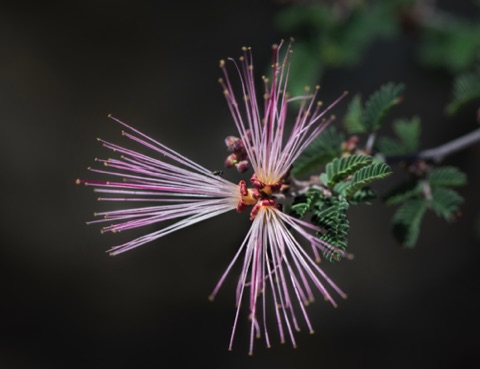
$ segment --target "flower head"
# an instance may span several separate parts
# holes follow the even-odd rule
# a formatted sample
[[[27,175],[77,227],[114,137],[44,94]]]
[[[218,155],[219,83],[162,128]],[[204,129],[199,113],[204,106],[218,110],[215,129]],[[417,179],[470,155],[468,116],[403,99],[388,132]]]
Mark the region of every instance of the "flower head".
[[[312,92],[306,90],[303,96],[289,97],[287,88],[291,43],[286,46],[282,43],[273,46],[272,78],[263,77],[264,93],[261,105],[257,99],[251,48],[244,48],[239,62],[229,58],[240,80],[241,99],[237,97],[224,61],[219,62],[224,75],[219,81],[222,87],[239,136],[228,136],[225,142],[230,153],[226,161],[226,167],[236,167],[242,174],[250,166],[254,171],[250,179],[251,187],[243,180],[235,184],[208,170],[115,118],[112,118],[125,127],[124,136],[157,154],[158,158],[101,140],[104,146],[120,155],[117,159],[96,160],[107,167],[89,170],[121,179],[113,181],[99,181],[77,180],[111,197],[100,197],[101,201],[117,201],[151,203],[147,205],[95,214],[101,218],[89,223],[108,222],[102,231],[120,231],[175,219],[175,223],[111,249],[111,254],[118,254],[157,239],[177,230],[234,209],[240,212],[250,209],[251,227],[239,249],[210,296],[212,300],[236,262],[243,258],[236,294],[236,313],[229,348],[232,346],[242,305],[246,305],[251,323],[251,334],[249,353],[253,352],[254,338],[262,335],[270,347],[270,330],[267,317],[268,305],[272,300],[277,330],[282,342],[288,338],[296,346],[294,332],[300,329],[300,316],[312,333],[313,329],[307,314],[306,305],[314,300],[315,290],[335,306],[333,292],[345,298],[345,295],[322,270],[317,264],[321,253],[345,256],[343,251],[317,237],[318,227],[282,212],[281,196],[288,188],[289,172],[295,161],[305,148],[322,132],[332,119],[324,117],[343,95],[324,110],[317,100],[318,86]],[[289,105],[294,101],[300,104],[290,130],[287,126]],[[305,243],[311,247],[311,251],[305,250]],[[285,53],[281,54],[282,47],[286,47]]]

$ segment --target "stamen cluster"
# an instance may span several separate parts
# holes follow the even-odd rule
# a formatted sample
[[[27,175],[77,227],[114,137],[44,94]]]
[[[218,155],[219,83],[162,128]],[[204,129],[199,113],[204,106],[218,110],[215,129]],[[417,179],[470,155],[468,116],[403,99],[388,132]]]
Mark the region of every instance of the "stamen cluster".
[[[275,207],[281,211],[283,206],[280,204],[276,204],[273,195],[281,189],[283,184],[283,180],[275,182],[274,184],[268,185],[262,182],[253,174],[250,180],[254,187],[255,188],[248,188],[246,183],[243,179],[239,183],[239,187],[241,198],[236,208],[237,212],[243,212],[247,206],[253,205],[250,215],[250,220],[253,220],[258,213],[261,207]]]

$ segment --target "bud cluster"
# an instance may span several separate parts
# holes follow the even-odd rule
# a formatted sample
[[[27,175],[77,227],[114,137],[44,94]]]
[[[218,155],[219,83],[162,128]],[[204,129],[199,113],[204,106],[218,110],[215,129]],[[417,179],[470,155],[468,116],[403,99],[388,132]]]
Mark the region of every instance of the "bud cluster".
[[[235,167],[239,173],[244,173],[250,167],[250,163],[245,147],[245,143],[239,138],[235,136],[228,136],[225,140],[228,152],[232,153],[226,158],[225,163],[225,167],[230,168]],[[251,133],[247,131],[247,137],[250,141]]]

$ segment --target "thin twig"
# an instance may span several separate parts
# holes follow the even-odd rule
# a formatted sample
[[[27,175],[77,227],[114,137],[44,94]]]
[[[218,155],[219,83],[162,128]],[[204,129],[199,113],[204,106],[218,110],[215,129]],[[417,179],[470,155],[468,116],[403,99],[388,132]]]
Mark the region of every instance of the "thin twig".
[[[441,162],[444,158],[473,144],[480,141],[480,128],[478,129],[458,138],[439,146],[438,147],[421,151],[418,155],[419,159],[424,160],[431,160],[436,163]]]
[[[388,163],[392,163],[404,161],[410,161],[410,162],[418,160],[432,161],[435,163],[439,163],[444,160],[444,158],[452,154],[480,141],[480,128],[460,137],[434,148],[423,150],[417,153],[398,156],[387,157],[386,160]]]

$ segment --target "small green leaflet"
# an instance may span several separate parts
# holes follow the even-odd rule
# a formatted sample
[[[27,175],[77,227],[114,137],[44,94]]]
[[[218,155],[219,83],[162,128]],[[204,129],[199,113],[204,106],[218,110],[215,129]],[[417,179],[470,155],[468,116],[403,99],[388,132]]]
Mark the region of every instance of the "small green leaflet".
[[[349,106],[344,121],[344,125],[349,134],[370,133],[377,131],[380,127],[385,116],[391,108],[401,102],[402,98],[401,95],[404,89],[404,84],[394,84],[393,82],[389,82],[369,96],[363,108],[362,109],[360,96],[356,95]]]
[[[325,185],[331,187],[337,193],[346,197],[350,197],[363,187],[376,180],[383,178],[392,173],[390,167],[385,163],[377,161],[373,162],[373,157],[364,155],[351,155],[346,157],[336,158],[326,165],[326,172],[320,175],[320,178]]]
[[[393,129],[396,134],[397,139],[386,137],[379,137],[375,146],[377,151],[388,157],[389,156],[395,156],[408,154],[412,154],[418,150],[420,138],[420,117],[414,117],[411,119],[399,119],[393,122]]]
[[[354,173],[358,170],[368,165],[372,162],[372,157],[364,155],[349,155],[351,156],[336,158],[326,165],[326,173],[323,173],[320,177],[323,183],[328,186],[331,187],[343,180]]]
[[[359,190],[363,187],[372,182],[376,180],[381,179],[391,174],[392,171],[388,165],[382,162],[376,162],[362,168],[356,172],[350,180],[338,184],[333,188],[336,192],[344,196],[349,197],[353,196]]]
[[[349,222],[346,214],[349,204],[344,198],[338,198],[330,197],[327,201],[323,202],[323,206],[313,211],[312,222],[326,231],[318,233],[320,239],[329,243],[345,251],[348,245]],[[336,250],[328,250],[323,253],[323,256],[330,262],[340,261],[342,259],[343,255]]]
[[[479,99],[480,101],[480,65],[477,65],[476,70],[472,72],[463,73],[456,78],[454,82],[453,90],[453,94],[452,101],[447,105],[446,110],[448,114],[452,115],[459,111],[463,107],[470,102],[474,100]]]
[[[441,217],[448,222],[452,221],[458,211],[460,206],[464,201],[462,197],[454,190],[445,188],[437,188],[432,190],[432,196],[429,203],[430,208],[435,212],[437,216]]]
[[[344,117],[343,123],[345,128],[349,134],[356,134],[365,132],[365,128],[362,122],[362,116],[363,112],[361,96],[358,94],[354,96],[354,97],[348,106],[347,111]]]
[[[467,179],[466,175],[457,168],[452,166],[444,166],[442,167],[438,167],[434,169],[428,174],[427,178],[431,186],[445,186],[449,187],[466,185]]]
[[[392,224],[392,230],[394,235],[401,244],[407,247],[414,247],[417,241],[420,231],[420,227],[423,216],[427,208],[427,201],[424,199],[410,199],[401,205],[394,214]]]
[[[388,205],[394,205],[401,204],[394,215],[392,222],[392,229],[395,236],[402,244],[408,247],[413,247],[417,240],[420,230],[420,224],[423,216],[426,210],[430,209],[438,216],[449,222],[454,220],[461,204],[464,202],[463,197],[455,190],[447,187],[454,187],[466,184],[467,180],[466,175],[457,168],[450,166],[445,166],[432,169],[424,178],[419,178],[415,181],[408,182],[398,187],[385,197],[385,203]]]
[[[365,127],[367,132],[373,132],[379,129],[382,121],[387,112],[401,101],[401,94],[404,89],[404,84],[395,84],[391,82],[382,86],[379,90],[372,94],[365,104],[363,119],[363,124]]]

